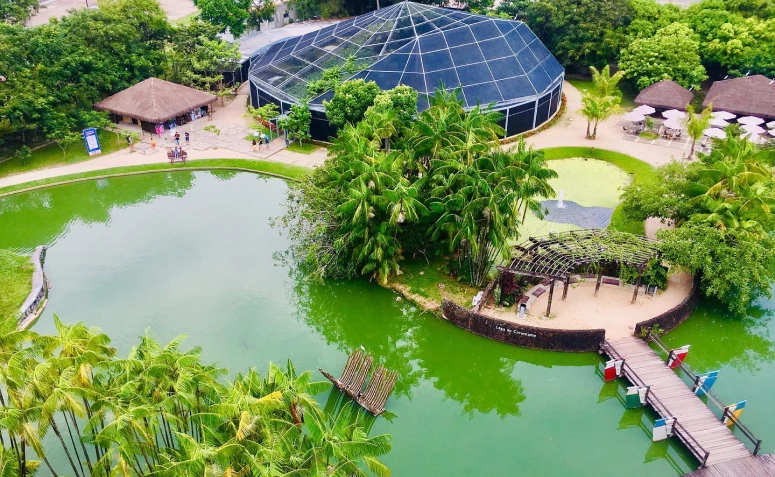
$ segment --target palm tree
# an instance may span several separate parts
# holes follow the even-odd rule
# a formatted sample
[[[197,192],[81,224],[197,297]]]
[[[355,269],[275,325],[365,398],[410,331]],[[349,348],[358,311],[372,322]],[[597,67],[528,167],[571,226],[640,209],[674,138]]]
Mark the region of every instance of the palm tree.
[[[592,74],[592,79],[594,87],[593,90],[598,97],[607,97],[609,96],[621,98],[622,94],[618,86],[618,84],[625,75],[625,71],[621,70],[617,71],[614,75],[610,75],[610,65],[606,65],[602,70],[599,70],[593,66],[589,68]]]
[[[707,129],[710,125],[712,109],[712,104],[709,104],[703,111],[696,115],[693,105],[687,105],[687,113],[688,117],[686,123],[687,134],[691,137],[692,141],[690,150],[687,159],[691,160],[694,156],[696,141],[702,137],[705,129]]]
[[[619,98],[612,96],[606,96],[600,97],[589,93],[585,93],[582,98],[582,108],[579,112],[587,119],[587,138],[595,140],[599,123],[607,119],[619,110]]]

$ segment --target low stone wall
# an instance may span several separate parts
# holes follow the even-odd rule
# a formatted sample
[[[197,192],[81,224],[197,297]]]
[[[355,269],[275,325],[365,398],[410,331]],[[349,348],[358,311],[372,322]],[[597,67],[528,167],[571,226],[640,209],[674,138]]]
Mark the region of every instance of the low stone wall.
[[[668,332],[672,330],[682,323],[694,310],[700,298],[700,276],[696,275],[693,280],[692,290],[685,299],[673,308],[653,318],[637,323],[635,327],[635,336],[641,336],[642,330],[647,330],[656,325],[664,332]]]
[[[17,314],[18,321],[21,323],[28,317],[36,311],[41,302],[45,299],[48,289],[46,279],[43,270],[43,266],[45,259],[46,247],[41,245],[37,247],[31,257],[31,261],[34,265],[34,269],[32,277],[32,288],[30,293],[24,303],[19,310]]]
[[[570,330],[539,328],[500,320],[476,313],[449,300],[443,300],[441,308],[443,318],[461,328],[478,335],[505,343],[530,348],[557,351],[582,352],[593,352],[598,350],[600,344],[605,338],[605,329],[581,330]]]

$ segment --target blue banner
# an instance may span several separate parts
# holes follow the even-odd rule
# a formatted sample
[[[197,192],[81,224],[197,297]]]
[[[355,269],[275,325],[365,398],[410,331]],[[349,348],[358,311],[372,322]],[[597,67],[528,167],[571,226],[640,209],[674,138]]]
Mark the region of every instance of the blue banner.
[[[85,141],[86,147],[89,155],[101,154],[101,150],[98,136],[96,128],[91,128],[83,130],[83,137]]]
[[[712,371],[707,373],[701,374],[698,375],[698,379],[693,389],[696,395],[700,396],[711,388],[716,381],[718,376],[719,371]]]

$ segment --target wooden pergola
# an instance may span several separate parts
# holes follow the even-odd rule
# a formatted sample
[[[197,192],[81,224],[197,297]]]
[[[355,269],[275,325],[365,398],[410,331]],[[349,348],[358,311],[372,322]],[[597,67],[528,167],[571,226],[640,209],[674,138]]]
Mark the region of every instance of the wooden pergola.
[[[564,283],[562,300],[566,299],[571,277],[581,267],[595,264],[599,265],[614,263],[635,268],[638,273],[631,303],[636,301],[643,271],[653,259],[658,258],[659,254],[656,242],[643,236],[603,229],[584,229],[559,233],[537,238],[532,237],[522,244],[514,247],[518,254],[508,267],[497,267],[501,272],[547,279],[551,280],[546,314],[548,318],[551,308],[555,282],[560,281]],[[603,267],[599,267],[594,295],[597,296],[601,284]]]

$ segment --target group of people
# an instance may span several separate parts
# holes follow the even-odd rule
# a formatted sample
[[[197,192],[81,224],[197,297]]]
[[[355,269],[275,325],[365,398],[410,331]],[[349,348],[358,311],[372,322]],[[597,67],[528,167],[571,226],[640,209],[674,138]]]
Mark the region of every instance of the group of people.
[[[254,138],[252,142],[252,146],[253,152],[260,150],[262,145],[266,145],[266,149],[269,149],[269,144],[270,140],[268,134],[264,133],[259,134],[257,131],[254,135]]]
[[[173,136],[172,134],[171,136],[175,145],[174,149],[176,150],[180,147],[180,143],[181,137],[180,133],[176,131]],[[184,136],[185,144],[190,146],[190,133],[185,131]],[[171,150],[167,137],[165,135],[164,140],[164,146],[168,151],[172,151]],[[151,137],[150,142],[151,147],[155,152],[156,146],[156,141],[154,137]]]

